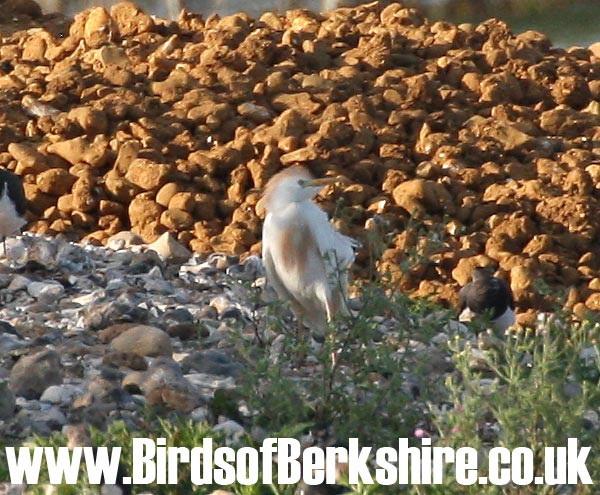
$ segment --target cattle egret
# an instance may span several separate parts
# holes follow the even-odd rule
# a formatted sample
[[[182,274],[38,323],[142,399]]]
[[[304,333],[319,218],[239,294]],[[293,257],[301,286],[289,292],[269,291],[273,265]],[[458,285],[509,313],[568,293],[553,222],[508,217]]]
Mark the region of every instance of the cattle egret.
[[[493,276],[493,270],[489,267],[476,267],[472,274],[472,281],[462,288],[459,293],[460,305],[459,321],[469,321],[477,315],[488,315],[492,323],[497,330],[502,332],[515,323],[514,301],[512,292],[507,282],[502,279]]]
[[[350,314],[347,304],[348,269],[354,260],[353,239],[339,233],[331,224],[326,214],[312,200],[325,185],[333,183],[344,178],[332,178],[314,179],[307,169],[301,166],[292,166],[273,176],[266,185],[264,194],[256,208],[266,211],[262,237],[262,254],[268,281],[281,298],[289,300],[301,328],[302,323],[323,335],[327,324],[337,314],[346,315]]]

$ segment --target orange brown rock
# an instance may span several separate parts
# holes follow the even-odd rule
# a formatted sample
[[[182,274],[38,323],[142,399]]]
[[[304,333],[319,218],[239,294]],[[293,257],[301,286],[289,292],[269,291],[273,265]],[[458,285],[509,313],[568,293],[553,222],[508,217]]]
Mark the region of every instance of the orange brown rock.
[[[515,36],[505,23],[492,19],[475,26],[428,21],[419,11],[396,4],[369,4],[318,15],[299,9],[254,19],[243,13],[206,19],[186,12],[175,23],[153,18],[128,1],[107,10],[99,6],[77,15],[73,21],[43,15],[30,5],[22,11],[32,25],[4,34],[0,56],[15,61],[0,77],[1,101],[5,109],[0,136],[0,164],[24,177],[32,230],[50,233],[64,231],[101,243],[118,230],[132,229],[149,243],[166,231],[195,251],[217,250],[242,255],[259,249],[261,216],[257,203],[261,188],[280,168],[302,162],[317,176],[344,175],[351,183],[326,189],[318,200],[345,233],[361,239],[365,247],[357,257],[356,276],[368,276],[372,269],[389,270],[404,291],[435,292],[440,299],[453,299],[475,264],[495,264],[511,281],[520,309],[543,307],[547,301],[538,283],[569,290],[569,306],[580,312],[597,309],[600,264],[593,253],[600,240],[600,157],[599,48],[555,49],[545,35],[530,31]]]

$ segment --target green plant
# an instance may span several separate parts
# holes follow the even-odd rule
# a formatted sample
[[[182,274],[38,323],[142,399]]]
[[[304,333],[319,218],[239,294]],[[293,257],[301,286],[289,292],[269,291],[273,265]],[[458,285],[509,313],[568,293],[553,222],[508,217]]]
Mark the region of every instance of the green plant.
[[[298,347],[294,331],[282,324],[283,318],[270,313],[281,308],[270,308],[264,316],[265,323],[276,322],[271,330],[284,336],[279,354],[274,357],[271,348],[242,347],[239,352],[245,358],[247,369],[241,389],[247,392],[245,397],[251,410],[255,412],[254,421],[273,432],[279,432],[285,425],[319,423],[331,423],[340,438],[359,437],[362,441],[383,445],[390,436],[408,435],[420,410],[405,388],[407,369],[418,370],[428,358],[415,352],[412,345],[415,338],[425,343],[448,320],[448,313],[442,312],[444,318],[424,324],[425,317],[431,314],[432,304],[423,300],[414,301],[395,289],[386,290],[378,284],[363,286],[361,310],[351,317],[335,320],[330,326],[320,349],[312,355],[317,359],[299,369],[290,364],[297,362]],[[394,328],[387,328],[383,323],[383,314]],[[302,376],[309,371],[311,376]]]
[[[535,476],[542,475],[541,462],[544,446],[566,446],[568,437],[578,438],[582,445],[598,446],[600,437],[599,425],[588,424],[587,416],[596,414],[600,405],[598,343],[600,326],[591,324],[564,324],[559,318],[539,326],[537,330],[518,331],[508,335],[502,348],[482,351],[487,371],[475,371],[471,365],[472,350],[469,345],[462,348],[457,340],[450,345],[460,375],[448,378],[447,383],[452,408],[433,411],[440,438],[439,444],[456,447],[471,446],[482,452],[493,446],[510,448],[527,447],[533,450],[539,468]],[[556,487],[545,486],[463,487],[457,485],[450,491],[429,487],[423,493],[533,494],[560,493]],[[589,457],[587,467],[593,478],[600,474],[600,463],[597,457]],[[593,493],[593,487],[579,486],[575,494]],[[484,435],[484,429],[491,426],[495,433]]]
[[[8,468],[5,451],[5,447],[9,445],[4,442],[0,442],[0,481],[7,480],[9,479],[9,473]]]

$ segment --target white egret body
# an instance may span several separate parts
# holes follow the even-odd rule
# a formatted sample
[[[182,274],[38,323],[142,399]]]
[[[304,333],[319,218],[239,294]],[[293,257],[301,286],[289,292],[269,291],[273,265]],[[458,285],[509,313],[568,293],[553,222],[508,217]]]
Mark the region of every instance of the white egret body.
[[[303,166],[292,166],[273,176],[266,186],[264,195],[260,202],[266,213],[262,237],[262,253],[268,281],[274,288],[280,297],[289,300],[297,317],[311,328],[322,332],[328,322],[337,314],[348,314],[347,299],[348,277],[347,272],[354,259],[352,239],[339,233],[331,224],[326,214],[311,200],[326,184],[334,182],[335,178],[315,179]]]

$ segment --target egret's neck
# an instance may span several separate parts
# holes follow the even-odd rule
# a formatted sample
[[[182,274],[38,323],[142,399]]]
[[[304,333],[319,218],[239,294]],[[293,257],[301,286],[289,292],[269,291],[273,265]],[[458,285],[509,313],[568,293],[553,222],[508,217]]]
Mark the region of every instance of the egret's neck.
[[[279,212],[291,207],[298,207],[304,205],[304,206],[308,205],[313,204],[310,197],[299,198],[292,195],[278,195],[270,199],[267,209],[270,212],[276,214]]]

